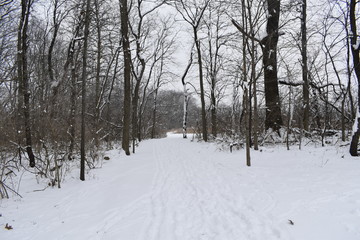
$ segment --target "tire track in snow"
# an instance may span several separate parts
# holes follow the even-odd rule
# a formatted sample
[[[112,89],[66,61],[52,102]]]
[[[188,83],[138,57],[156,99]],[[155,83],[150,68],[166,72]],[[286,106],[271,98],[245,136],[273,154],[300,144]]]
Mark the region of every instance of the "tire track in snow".
[[[163,225],[167,223],[171,220],[166,217],[168,210],[166,204],[165,194],[167,193],[167,186],[169,183],[170,172],[165,169],[165,162],[159,152],[157,144],[153,143],[153,152],[152,154],[156,161],[156,174],[154,179],[152,188],[152,192],[149,198],[150,200],[148,218],[144,229],[140,235],[140,239],[152,240],[164,239],[161,236]],[[172,232],[170,228],[169,232]]]
[[[199,240],[204,239],[208,240],[213,239],[229,240],[246,239],[258,239],[266,234],[269,239],[281,239],[280,231],[274,227],[268,219],[258,212],[254,211],[244,199],[234,194],[230,186],[219,172],[213,158],[204,155],[203,149],[198,153],[190,150],[201,146],[190,143],[183,139],[169,139],[154,141],[153,152],[157,162],[157,173],[154,182],[149,215],[145,229],[142,233],[140,239],[145,240],[177,239],[181,240],[194,239]],[[171,142],[176,140],[178,144]]]
[[[210,183],[207,188],[202,188],[204,198],[206,198],[214,200],[205,202],[207,206],[208,216],[210,216],[209,226],[213,225],[218,226],[214,235],[220,235],[222,239],[236,239],[240,238],[251,239],[258,239],[255,234],[262,232],[269,232],[269,230],[262,227],[264,225],[255,221],[257,218],[250,207],[246,205],[243,199],[235,196],[227,183],[219,173],[212,158],[208,159],[198,159],[198,165],[199,169],[189,168],[191,163],[188,162],[184,165],[188,167],[187,171],[192,171],[193,175],[197,172],[202,171],[204,180]],[[247,218],[251,215],[252,219]],[[217,222],[222,224],[216,224]]]

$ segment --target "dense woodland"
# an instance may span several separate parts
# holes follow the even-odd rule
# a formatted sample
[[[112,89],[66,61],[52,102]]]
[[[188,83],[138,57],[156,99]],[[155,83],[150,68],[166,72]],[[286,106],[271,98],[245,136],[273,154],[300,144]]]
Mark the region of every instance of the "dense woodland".
[[[230,0],[226,1],[202,0],[0,0],[0,158],[0,192],[6,192],[5,179],[20,166],[31,166],[30,171],[51,178],[60,187],[62,168],[66,162],[81,162],[81,180],[85,179],[84,170],[95,166],[103,150],[120,143],[126,154],[136,153],[136,148],[144,139],[163,137],[167,131],[178,129],[186,138],[188,132],[195,133],[200,140],[245,144],[250,167],[250,148],[257,150],[259,145],[269,141],[301,145],[302,138],[324,140],[327,135],[337,134],[342,141],[349,142],[353,133],[351,155],[357,155],[357,144],[360,133],[357,119],[359,91],[357,87],[360,70],[359,54],[360,44],[357,28],[359,13],[359,0],[324,1],[302,0]]]

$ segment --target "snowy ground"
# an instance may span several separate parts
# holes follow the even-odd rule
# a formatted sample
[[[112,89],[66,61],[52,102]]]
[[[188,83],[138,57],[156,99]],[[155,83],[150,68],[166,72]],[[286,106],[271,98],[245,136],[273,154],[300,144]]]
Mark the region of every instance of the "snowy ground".
[[[349,147],[308,147],[301,151],[295,148],[289,152],[283,147],[269,147],[257,152],[252,152],[252,167],[245,167],[244,150],[231,153],[218,151],[213,144],[191,142],[183,139],[178,135],[169,135],[167,139],[149,140],[141,143],[136,154],[126,158],[119,150],[109,151],[110,161],[106,161],[102,169],[92,170],[87,177],[87,181],[81,182],[75,178],[66,180],[61,189],[48,189],[44,191],[34,191],[44,187],[25,175],[20,190],[23,199],[15,198],[0,201],[0,240],[23,239],[47,240],[52,239],[80,240],[84,239],[151,240],[267,240],[275,239],[293,240],[360,240],[360,159],[350,157],[347,153]],[[12,225],[12,230],[5,230],[5,224]]]

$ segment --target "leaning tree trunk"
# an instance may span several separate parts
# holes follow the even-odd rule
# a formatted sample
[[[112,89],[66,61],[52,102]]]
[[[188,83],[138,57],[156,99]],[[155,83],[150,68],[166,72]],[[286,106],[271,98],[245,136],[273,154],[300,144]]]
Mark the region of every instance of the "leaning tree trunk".
[[[267,29],[267,36],[261,41],[264,45],[263,50],[264,79],[265,85],[265,91],[266,113],[265,126],[266,130],[271,129],[275,131],[279,130],[283,124],[282,120],[280,104],[280,100],[278,84],[277,69],[277,46],[279,35],[279,27],[280,5],[280,0],[268,0],[267,3],[268,13],[269,13],[268,17],[266,31]]]
[[[29,79],[27,65],[27,33],[30,11],[33,0],[21,0],[21,14],[19,27],[18,32],[18,39],[17,46],[18,50],[17,63],[18,76],[19,90],[19,102],[19,110],[19,125],[24,124],[25,131],[26,147],[26,151],[28,155],[29,159],[29,163],[30,167],[35,167],[35,157],[32,148],[31,118],[30,111],[30,100]]]
[[[352,35],[350,36],[349,36],[351,40],[351,48],[355,73],[358,81],[358,107],[355,122],[353,128],[353,134],[350,147],[350,154],[353,156],[358,156],[358,149],[357,151],[360,134],[360,118],[359,114],[360,110],[360,57],[359,55],[360,51],[360,47],[357,40],[358,39],[356,21],[356,17],[355,13],[356,9],[356,0],[351,0],[350,3],[350,26]]]

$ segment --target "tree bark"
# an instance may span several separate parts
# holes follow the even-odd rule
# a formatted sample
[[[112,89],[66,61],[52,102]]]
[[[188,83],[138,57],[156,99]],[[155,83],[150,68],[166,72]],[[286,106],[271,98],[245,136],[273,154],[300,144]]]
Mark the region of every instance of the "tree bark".
[[[357,1],[355,0],[351,0],[350,3],[350,7],[349,11],[350,19],[351,36],[349,36],[351,40],[351,50],[353,58],[353,62],[356,78],[357,76],[358,84],[358,105],[356,117],[357,118],[354,124],[353,130],[353,134],[350,147],[350,154],[353,156],[358,156],[358,145],[360,133],[360,117],[358,113],[360,112],[360,57],[359,55],[360,51],[360,47],[358,43],[358,39],[356,21],[356,13],[355,15]]]
[[[100,144],[99,142],[100,120],[100,107],[101,103],[100,84],[101,60],[102,41],[100,17],[100,7],[99,0],[95,0],[95,12],[96,22],[97,44],[97,53],[96,66],[95,87],[95,110],[94,114],[95,136],[95,146],[98,148]]]
[[[263,44],[263,59],[264,71],[265,93],[266,111],[266,115],[265,126],[266,130],[271,129],[275,131],[279,130],[283,124],[281,112],[279,90],[278,86],[277,67],[277,45],[279,36],[279,32],[280,0],[267,0],[268,15],[267,26],[266,28],[267,32],[267,37],[262,40]]]
[[[200,41],[198,37],[197,28],[198,27],[193,26],[194,37],[195,45],[197,50],[198,62],[199,73],[200,89],[201,109],[202,123],[202,127],[203,139],[206,143],[208,141],[207,126],[206,112],[205,103],[205,97],[203,79],[203,71],[201,49],[200,45]]]
[[[81,119],[81,147],[80,151],[81,151],[80,173],[80,180],[84,181],[85,179],[85,163],[86,157],[85,148],[86,136],[85,127],[86,121],[85,123],[86,101],[86,91],[87,69],[87,60],[88,40],[89,36],[90,16],[90,4],[91,0],[86,0],[86,6],[84,24],[84,37],[82,67],[82,90]]]
[[[19,95],[18,93],[19,100],[18,104],[19,104],[19,127],[21,126],[23,121],[25,133],[26,145],[26,151],[28,155],[29,159],[29,163],[30,167],[35,167],[35,157],[32,148],[32,136],[31,125],[30,102],[29,75],[28,74],[27,51],[27,32],[30,13],[31,6],[33,2],[32,0],[21,0],[21,14],[19,27],[18,31],[17,50],[18,50],[17,61],[18,79],[19,85]]]
[[[131,109],[131,62],[130,47],[129,38],[128,23],[128,19],[127,0],[120,0],[121,27],[123,51],[124,59],[124,100],[123,123],[122,147],[126,155],[130,155],[130,149],[129,151],[130,143],[130,131]]]
[[[50,117],[52,118],[56,117],[57,108],[56,107],[57,96],[59,87],[58,88],[59,84],[56,80],[54,76],[53,66],[53,62],[52,58],[53,56],[53,52],[60,25],[61,24],[57,21],[58,13],[57,14],[58,6],[58,0],[54,0],[53,20],[53,25],[54,31],[53,29],[53,34],[48,51],[48,71],[50,82],[51,80],[53,94],[52,95],[52,107]]]
[[[309,95],[309,87],[308,76],[307,55],[307,25],[306,27],[307,21],[307,2],[306,0],[302,0],[302,4],[301,25],[301,46],[302,64],[302,68],[303,90],[303,127],[305,131],[309,131],[309,124],[310,126],[309,119],[310,108]]]
[[[182,126],[183,138],[187,138],[187,126],[188,108],[189,97],[188,95],[187,84],[185,81],[187,75],[189,71],[193,61],[193,54],[191,51],[190,58],[190,59],[182,77],[181,80],[183,87],[183,93],[184,97],[183,106],[183,121]]]

